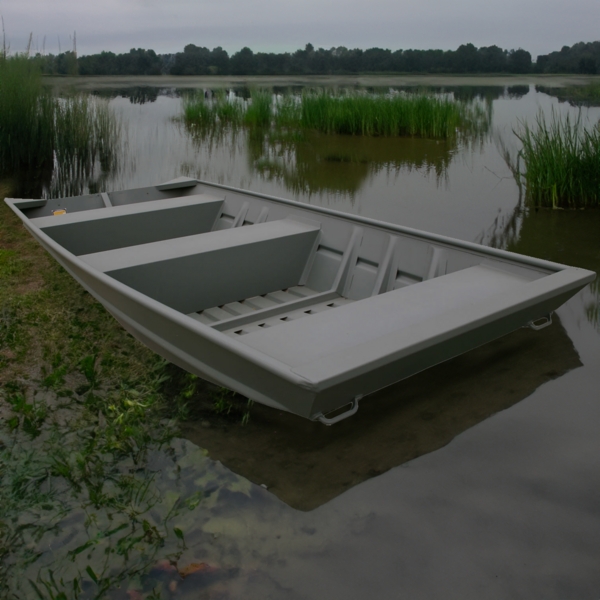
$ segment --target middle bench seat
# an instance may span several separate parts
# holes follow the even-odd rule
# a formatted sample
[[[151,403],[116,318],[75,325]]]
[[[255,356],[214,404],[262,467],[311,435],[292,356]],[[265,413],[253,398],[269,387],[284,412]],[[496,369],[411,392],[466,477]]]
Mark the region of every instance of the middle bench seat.
[[[310,257],[315,248],[320,229],[319,223],[289,217],[281,220],[194,235],[80,256],[85,263],[144,294],[178,311],[189,313],[264,294],[297,285],[302,279]]]

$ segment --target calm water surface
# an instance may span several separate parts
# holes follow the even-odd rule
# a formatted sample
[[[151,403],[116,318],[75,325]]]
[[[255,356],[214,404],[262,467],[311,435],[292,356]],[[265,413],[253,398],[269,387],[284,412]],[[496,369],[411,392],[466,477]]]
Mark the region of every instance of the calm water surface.
[[[147,578],[133,581],[110,597],[137,598],[132,590],[162,585],[164,598],[364,598],[516,598],[597,599],[600,592],[600,364],[599,286],[596,282],[557,312],[584,365],[538,388],[532,395],[456,437],[449,445],[367,481],[308,514],[293,510],[261,487],[246,481],[206,456],[189,441],[175,441],[173,452],[179,466],[159,452],[153,457],[157,491],[171,498],[210,488],[212,499],[176,518],[174,524],[186,534],[179,565],[204,563],[217,570],[198,572],[178,582],[164,564],[156,566]],[[512,131],[520,119],[532,121],[539,110],[574,113],[578,110],[523,85],[517,89],[489,88],[456,90],[457,95],[478,96],[491,115],[492,130],[482,139],[463,146],[447,142],[314,135],[300,141],[239,132],[210,136],[189,133],[178,120],[181,99],[174,90],[157,94],[148,89],[122,91],[109,101],[123,120],[125,135],[124,159],[118,171],[92,184],[110,190],[147,186],[186,175],[482,243],[600,271],[600,212],[528,211],[500,150],[503,143],[515,156],[518,147]],[[65,519],[32,571],[51,567],[69,576],[66,552],[86,540],[82,516]],[[585,109],[584,117],[597,122],[600,109]]]

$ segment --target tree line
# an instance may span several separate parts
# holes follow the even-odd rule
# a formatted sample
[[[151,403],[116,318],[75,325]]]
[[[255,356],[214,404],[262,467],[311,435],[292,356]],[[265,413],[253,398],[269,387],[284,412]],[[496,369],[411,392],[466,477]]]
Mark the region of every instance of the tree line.
[[[372,48],[366,50],[338,47],[315,49],[311,43],[292,53],[274,53],[254,52],[247,46],[230,56],[221,46],[211,49],[191,44],[185,46],[183,52],[171,54],[158,54],[152,49],[131,49],[129,53],[117,54],[105,51],[97,54],[78,56],[72,51],[35,57],[45,74],[70,75],[287,75],[374,73],[392,72],[441,74],[446,73],[580,73],[591,74],[600,73],[600,41],[588,43],[582,42],[546,55],[539,55],[534,63],[530,53],[523,49],[505,50],[495,45],[477,48],[472,44],[463,44],[455,50],[395,50]]]

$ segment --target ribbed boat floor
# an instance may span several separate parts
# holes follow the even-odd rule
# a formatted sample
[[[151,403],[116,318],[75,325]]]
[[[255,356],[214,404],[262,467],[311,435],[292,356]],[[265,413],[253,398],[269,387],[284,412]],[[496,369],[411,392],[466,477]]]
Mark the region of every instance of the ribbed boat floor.
[[[206,325],[217,328],[221,331],[232,336],[237,336],[284,324],[288,322],[318,314],[354,302],[335,293],[327,293],[327,299],[323,299],[324,294],[305,286],[295,286],[286,289],[273,292],[193,313],[187,315]],[[242,325],[233,323],[228,327],[227,322],[235,319],[242,316],[246,322],[249,316],[251,321]],[[293,306],[302,300],[308,300],[314,296],[314,303],[302,302],[303,306],[299,308]],[[264,311],[268,312],[268,316],[260,314]],[[256,315],[256,320],[250,318]]]

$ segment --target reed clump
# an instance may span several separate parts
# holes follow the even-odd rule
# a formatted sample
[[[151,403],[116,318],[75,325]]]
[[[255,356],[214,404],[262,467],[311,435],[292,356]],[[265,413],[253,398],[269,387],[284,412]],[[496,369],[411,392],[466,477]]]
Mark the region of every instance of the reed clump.
[[[98,161],[103,172],[115,169],[117,157],[116,147],[120,133],[121,125],[109,108],[107,101],[92,96],[80,95],[65,99],[57,100],[55,107],[55,143],[54,148],[57,166],[60,174],[72,177],[89,177]]]
[[[485,127],[486,115],[478,105],[458,102],[446,97],[439,97],[422,94],[401,94],[392,96],[374,95],[348,95],[338,96],[322,93],[305,95],[297,108],[297,119],[300,126],[329,134],[420,137],[438,139],[452,138],[459,134],[476,132]]]
[[[48,91],[42,88],[41,75],[35,63],[25,56],[17,55],[9,58],[0,55],[0,166],[3,170],[20,169],[26,166],[36,168],[52,161],[53,155],[54,125],[54,103]]]
[[[549,118],[539,112],[534,127],[524,122],[515,133],[523,145],[519,155],[525,166],[525,172],[519,174],[525,183],[527,196],[539,207],[556,208],[583,208],[600,207],[600,121],[594,127],[586,127],[580,114],[575,118],[557,115],[554,111]]]
[[[245,111],[244,118],[245,124],[256,127],[267,127],[270,125],[272,117],[272,94],[266,90],[259,90],[252,93],[250,101]]]
[[[183,116],[186,124],[196,126],[203,128],[212,128],[216,126],[238,126],[242,124],[245,111],[243,101],[237,98],[232,98],[227,95],[224,90],[220,90],[211,98],[206,98],[204,93],[200,92],[184,97],[183,102]]]
[[[38,172],[46,168],[58,170],[59,174],[68,174],[72,176],[89,176],[97,160],[104,172],[115,166],[116,145],[120,132],[120,124],[104,99],[83,95],[66,98],[56,98],[42,85],[40,69],[36,61],[24,55],[16,55],[11,57],[0,56],[0,170],[4,173],[24,170]]]
[[[191,96],[184,100],[183,112],[186,124],[202,126],[227,125],[258,127],[264,128],[273,125],[278,129],[297,130],[311,130],[329,134],[381,136],[403,136],[445,139],[485,132],[489,125],[489,117],[479,104],[460,102],[450,98],[423,94],[402,94],[390,95],[310,93],[299,96],[286,96],[273,103],[271,93],[263,90],[252,93],[250,101],[246,102],[227,97],[207,99],[203,95]]]

